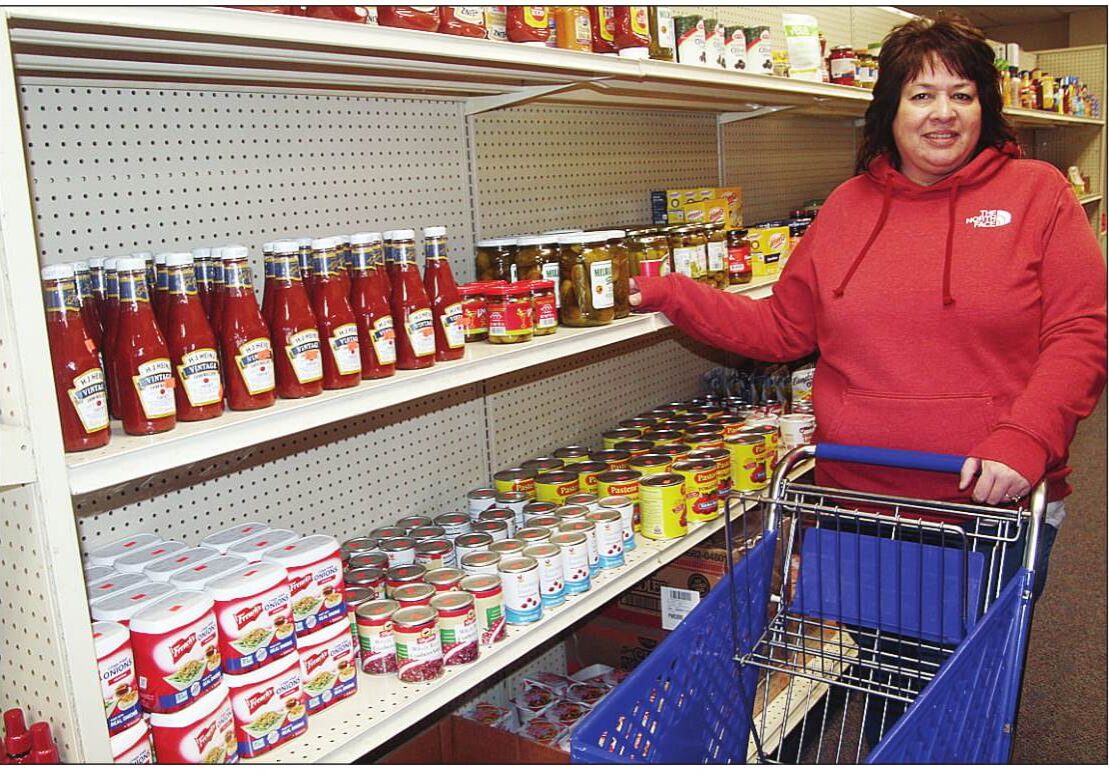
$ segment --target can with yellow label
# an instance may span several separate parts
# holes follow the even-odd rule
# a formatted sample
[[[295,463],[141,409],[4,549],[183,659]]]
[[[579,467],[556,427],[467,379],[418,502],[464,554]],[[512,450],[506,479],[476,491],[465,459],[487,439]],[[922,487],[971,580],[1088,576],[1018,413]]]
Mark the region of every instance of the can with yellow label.
[[[744,434],[759,434],[763,436],[766,442],[766,448],[763,454],[763,459],[766,465],[768,478],[777,462],[780,433],[777,422],[771,423],[766,419],[762,419],[757,423],[747,423],[740,432]]]
[[[535,498],[535,483],[534,478],[536,473],[534,469],[518,468],[513,468],[500,471],[494,474],[494,486],[499,493],[518,492],[526,494],[530,500]]]
[[[748,492],[764,488],[768,480],[768,470],[765,462],[767,442],[764,435],[756,433],[746,433],[728,437],[725,441],[725,446],[730,455],[732,486],[733,492]]]
[[[588,448],[580,446],[570,446],[557,449],[552,454],[554,458],[561,459],[565,465],[582,462],[588,460],[589,452]]]
[[[633,457],[632,453],[624,450],[614,449],[595,450],[591,454],[591,460],[603,463],[608,467],[608,470],[621,470],[626,468],[629,460]]]
[[[638,439],[636,440],[627,440],[619,442],[614,445],[614,449],[626,451],[636,455],[648,453],[652,451],[654,446],[652,443]]]
[[[705,448],[693,451],[690,455],[690,460],[712,460],[717,466],[717,479],[718,495],[721,500],[721,509],[723,509],[724,502],[732,493],[731,455],[725,447],[715,447],[713,448]]]
[[[557,507],[563,505],[567,496],[578,493],[580,489],[579,476],[576,472],[564,470],[556,470],[535,476],[536,496],[539,501],[554,503]]]
[[[641,428],[625,427],[621,427],[601,433],[604,448],[614,448],[617,442],[639,439],[645,431]]]
[[[694,459],[675,463],[672,469],[673,473],[682,475],[685,479],[686,516],[689,522],[708,522],[720,516],[720,505],[718,491],[717,466],[715,461]]]
[[[642,441],[649,442],[656,447],[667,444],[682,442],[682,433],[675,430],[660,430],[646,433],[641,437]]]
[[[640,472],[641,475],[646,476],[658,474],[669,473],[673,460],[670,456],[659,454],[643,454],[636,456],[629,460],[628,465],[630,469]]]
[[[642,477],[640,472],[628,469],[608,471],[598,477],[598,495],[599,499],[614,497],[627,497],[633,505],[633,531],[640,531],[639,483]]]
[[[566,471],[575,473],[579,478],[579,492],[597,496],[597,477],[602,473],[608,471],[608,465],[602,462],[592,461],[587,461],[571,464],[566,467]]]
[[[683,475],[670,473],[654,475],[643,478],[640,482],[641,533],[645,539],[662,540],[676,538],[686,535],[688,531],[686,513],[685,480]]]

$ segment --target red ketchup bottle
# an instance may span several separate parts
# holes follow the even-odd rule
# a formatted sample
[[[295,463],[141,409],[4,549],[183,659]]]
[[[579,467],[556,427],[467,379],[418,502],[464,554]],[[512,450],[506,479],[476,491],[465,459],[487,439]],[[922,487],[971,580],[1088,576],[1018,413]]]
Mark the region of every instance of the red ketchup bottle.
[[[368,12],[365,6],[317,5],[310,5],[305,7],[307,17],[366,24],[367,22]]]
[[[103,343],[103,331],[99,313],[98,303],[92,288],[89,264],[80,260],[72,264],[75,275],[75,286],[78,304],[81,309],[82,320],[98,351],[102,351]]]
[[[211,304],[209,312],[209,321],[214,333],[219,337],[221,334],[222,316],[225,299],[224,290],[224,267],[222,257],[223,247],[211,248],[210,263],[210,272]]]
[[[220,356],[225,378],[225,396],[231,410],[255,410],[273,405],[276,399],[274,361],[269,333],[257,304],[253,288],[248,260],[248,250],[244,245],[224,246],[221,251],[223,292],[223,307],[219,323]]]
[[[7,751],[8,763],[13,764],[28,763],[32,745],[31,733],[27,729],[22,709],[18,708],[13,708],[4,712],[4,747]]]
[[[106,275],[104,267],[104,263],[108,257],[93,257],[88,260],[90,287],[96,303],[98,318],[101,322],[101,326],[103,329],[105,297],[106,299]]]
[[[614,40],[620,56],[628,58],[645,59],[649,58],[650,35],[648,13],[647,6],[613,6],[615,33]]]
[[[440,7],[440,20],[438,32],[451,35],[479,38],[487,38],[487,33],[484,7]]]
[[[118,327],[119,309],[118,261],[126,256],[107,258],[104,263],[105,277],[105,295],[104,314],[102,320],[104,331],[101,354],[107,383],[110,415],[114,418],[120,418],[119,399],[121,394],[113,368],[115,347]]]
[[[389,299],[384,281],[381,234],[377,233],[358,233],[351,235],[352,263],[350,304],[354,313],[359,335],[363,379],[378,379],[394,375],[396,370],[396,347],[394,326]]]
[[[351,264],[350,239],[349,235],[341,235],[333,238],[336,242],[335,252],[337,256],[340,260],[338,265],[341,269],[337,276],[337,278],[345,296],[349,299],[350,294],[351,282],[350,274]]]
[[[214,292],[212,281],[211,248],[198,248],[192,250],[194,274],[197,290],[197,295],[206,316],[210,321]]]
[[[615,31],[614,6],[588,6],[592,30],[592,49],[594,53],[611,54],[617,54],[617,48],[615,42]]]
[[[435,353],[436,361],[458,360],[465,355],[465,334],[462,323],[462,299],[451,270],[447,252],[446,227],[428,227],[423,229],[423,238],[425,257],[424,285],[433,311],[436,349]]]
[[[341,243],[337,237],[316,239],[312,245],[313,270],[316,278],[312,304],[318,326],[323,356],[323,389],[329,390],[353,387],[360,382],[362,367],[358,331],[348,294],[344,289],[340,278],[345,272],[339,250]]]
[[[440,12],[438,7],[432,6],[377,6],[378,18],[378,25],[385,27],[392,27],[429,32],[437,32],[440,21]]]
[[[311,247],[313,240],[310,236],[297,238],[298,248],[298,260],[301,281],[310,301],[312,299],[315,279],[312,269],[312,263],[311,258],[312,254]]]
[[[47,328],[64,449],[67,453],[105,446],[110,438],[107,388],[98,352],[83,323],[81,310],[76,298],[73,268],[65,263],[42,267],[42,275]]]
[[[171,253],[166,255],[164,264],[167,275],[166,307],[164,332],[176,378],[175,393],[177,419],[181,421],[196,421],[219,417],[223,410],[223,389],[218,353],[218,342],[207,320],[197,293],[194,272],[194,262],[191,253]]]
[[[266,322],[267,326],[271,326],[271,320],[273,301],[273,269],[272,262],[273,242],[268,242],[263,244],[263,255],[264,279],[261,310],[263,318]]]
[[[165,325],[165,314],[168,302],[168,277],[165,264],[167,253],[159,253],[154,258],[156,285],[156,291],[152,296],[152,305],[156,320],[164,333]]]
[[[383,236],[384,240],[383,245],[384,280],[387,286],[390,298],[392,298],[393,288],[396,282],[397,268],[396,258],[397,252],[394,239],[397,230],[383,232]]]
[[[323,389],[323,364],[320,337],[314,312],[300,276],[299,246],[297,241],[278,241],[273,244],[273,289],[270,330],[275,353],[277,393],[280,398],[301,398],[320,394]]]
[[[414,232],[410,230],[394,230],[393,237],[394,280],[392,288],[391,305],[396,334],[397,350],[397,367],[402,370],[426,368],[434,365],[436,347],[433,318],[430,302],[420,277],[415,258]]]
[[[545,46],[550,36],[548,6],[507,6],[507,36],[510,41],[525,44]]]
[[[32,723],[30,731],[32,740],[32,749],[30,755],[30,762],[37,765],[54,764],[60,764],[59,754],[53,739],[49,723],[42,721]]]
[[[139,257],[118,259],[117,264],[119,291],[119,309],[118,328],[112,362],[120,392],[119,404],[124,432],[131,435],[146,435],[171,430],[175,425],[174,378],[167,344],[155,321],[146,286],[145,261]]]

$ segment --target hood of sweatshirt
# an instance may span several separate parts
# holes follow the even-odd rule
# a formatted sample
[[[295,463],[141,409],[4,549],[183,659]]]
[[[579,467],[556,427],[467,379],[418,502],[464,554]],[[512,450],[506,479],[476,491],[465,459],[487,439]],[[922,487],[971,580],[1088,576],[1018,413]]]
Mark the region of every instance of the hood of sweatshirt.
[[[869,165],[864,177],[883,192],[882,206],[879,217],[868,238],[833,293],[836,298],[843,296],[852,278],[886,223],[891,203],[894,197],[907,200],[920,199],[946,198],[948,205],[948,220],[943,277],[942,300],[945,306],[955,304],[950,282],[956,207],[960,190],[974,187],[987,181],[999,172],[1010,159],[1020,158],[1021,154],[1018,144],[1008,142],[1000,149],[986,148],[956,172],[930,186],[923,186],[912,181],[892,166],[888,155],[881,155]]]

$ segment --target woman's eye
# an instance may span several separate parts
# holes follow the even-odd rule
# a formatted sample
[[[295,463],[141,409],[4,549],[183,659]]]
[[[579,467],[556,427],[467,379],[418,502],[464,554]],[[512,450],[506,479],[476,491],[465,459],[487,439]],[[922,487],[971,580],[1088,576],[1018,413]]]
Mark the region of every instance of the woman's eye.
[[[910,99],[915,100],[920,100],[927,99],[930,95],[927,93],[918,93],[912,95]]]

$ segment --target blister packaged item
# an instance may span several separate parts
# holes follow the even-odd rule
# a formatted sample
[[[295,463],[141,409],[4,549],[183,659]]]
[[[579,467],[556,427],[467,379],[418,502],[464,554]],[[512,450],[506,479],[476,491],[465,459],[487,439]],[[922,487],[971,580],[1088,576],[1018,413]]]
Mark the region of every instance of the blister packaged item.
[[[570,677],[574,682],[583,683],[599,684],[614,688],[628,676],[628,671],[614,668],[604,664],[594,664],[581,669]]]
[[[565,736],[568,731],[567,727],[543,718],[536,718],[522,724],[517,732],[523,738],[548,746],[555,746],[559,739]]]
[[[586,682],[578,682],[573,684],[567,689],[566,696],[567,699],[577,701],[592,706],[601,700],[608,692],[610,688],[604,685],[597,684]]]
[[[479,702],[472,708],[461,711],[458,716],[469,719],[492,728],[501,729],[507,729],[512,726],[513,710],[488,703]]]
[[[563,699],[555,702],[546,710],[544,716],[549,720],[556,723],[572,727],[581,719],[585,717],[592,709],[590,705],[578,701]]]
[[[526,689],[529,685],[538,684],[550,689],[560,696],[564,694],[566,689],[573,682],[569,677],[551,672],[539,672],[539,673],[524,677],[522,681],[522,689]]]
[[[555,701],[559,699],[556,693],[548,687],[538,684],[532,684],[525,687],[522,692],[510,701],[516,712],[518,724],[523,725],[531,720],[542,716],[545,712]]]

